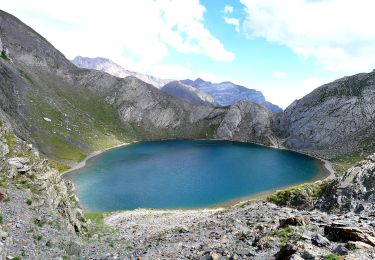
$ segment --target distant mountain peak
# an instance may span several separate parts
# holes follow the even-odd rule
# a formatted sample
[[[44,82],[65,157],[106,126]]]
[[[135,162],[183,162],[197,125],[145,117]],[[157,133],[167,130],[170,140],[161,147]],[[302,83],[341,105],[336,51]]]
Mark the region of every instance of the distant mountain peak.
[[[71,62],[78,67],[82,68],[100,70],[108,73],[112,75],[117,77],[124,78],[129,76],[133,76],[137,78],[158,88],[162,87],[173,80],[161,79],[154,76],[136,72],[128,70],[122,67],[111,60],[107,58],[101,57],[92,58],[79,56],[76,56]]]
[[[186,80],[182,80],[181,82],[196,88],[206,93],[215,99],[216,103],[222,106],[227,106],[232,105],[242,100],[246,100],[260,105],[266,108],[272,112],[282,112],[283,110],[279,107],[267,101],[264,96],[262,92],[255,89],[250,89],[240,85],[235,84],[229,81],[225,81],[220,83],[211,83],[210,81],[206,81],[200,78],[193,81],[188,79]]]
[[[198,78],[194,80],[194,83],[198,84],[205,83],[212,83],[208,81],[205,81],[201,78],[198,77]]]

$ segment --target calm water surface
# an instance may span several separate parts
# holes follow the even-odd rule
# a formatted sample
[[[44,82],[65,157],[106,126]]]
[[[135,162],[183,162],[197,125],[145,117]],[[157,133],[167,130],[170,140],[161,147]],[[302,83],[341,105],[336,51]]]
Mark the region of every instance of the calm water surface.
[[[124,209],[147,208],[189,208],[210,206],[281,187],[311,180],[319,175],[319,162],[312,158],[293,152],[268,148],[256,145],[222,141],[173,141],[164,141],[142,142],[111,150],[90,161],[87,166],[67,176],[75,183],[77,195],[85,208],[91,211],[110,211]]]

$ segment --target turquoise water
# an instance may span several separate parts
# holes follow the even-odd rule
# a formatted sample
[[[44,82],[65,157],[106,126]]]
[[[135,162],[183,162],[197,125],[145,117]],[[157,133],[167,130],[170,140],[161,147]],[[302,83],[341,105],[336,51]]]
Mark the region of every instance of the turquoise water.
[[[317,160],[300,154],[288,151],[273,149],[257,145],[223,141],[182,141],[172,140],[164,141],[142,142],[111,150],[95,158],[85,167],[67,176],[75,183],[77,195],[83,206],[89,211],[110,211],[124,209],[147,208],[190,208],[210,206],[273,189],[310,180],[318,176],[319,172],[319,164]]]

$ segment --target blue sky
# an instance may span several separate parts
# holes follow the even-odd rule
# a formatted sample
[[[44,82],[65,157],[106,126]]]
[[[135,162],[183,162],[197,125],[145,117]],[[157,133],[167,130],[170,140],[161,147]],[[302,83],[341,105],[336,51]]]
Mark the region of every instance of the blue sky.
[[[347,75],[371,71],[375,66],[375,33],[372,27],[375,21],[372,11],[375,6],[372,0],[351,1],[347,0],[234,0],[150,0],[126,1],[107,0],[104,6],[103,2],[94,0],[89,2],[68,0],[63,2],[40,0],[31,1],[23,0],[0,0],[1,8],[18,17],[43,35],[70,59],[77,55],[92,57],[108,57],[128,69],[150,74],[163,78],[183,79],[200,77],[206,80],[217,82],[229,80],[247,87],[261,90],[268,100],[285,108],[294,100],[301,97],[322,84]]]

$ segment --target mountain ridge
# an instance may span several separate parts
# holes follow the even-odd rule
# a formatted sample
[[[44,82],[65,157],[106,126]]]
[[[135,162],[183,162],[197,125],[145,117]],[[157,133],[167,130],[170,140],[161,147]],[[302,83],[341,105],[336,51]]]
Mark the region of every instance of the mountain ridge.
[[[220,83],[212,83],[199,78],[194,81],[189,79],[185,80],[165,80],[152,76],[127,70],[107,58],[90,58],[78,56],[72,60],[72,63],[81,68],[100,70],[121,78],[129,76],[134,76],[172,95],[195,104],[206,104],[210,103],[222,106],[226,106],[233,105],[242,100],[247,100],[264,106],[272,112],[282,112],[281,108],[267,101],[261,92],[256,90],[247,88],[228,81]],[[205,93],[195,93],[186,86],[191,86]],[[223,86],[227,86],[227,93],[223,93]],[[215,102],[210,101],[208,102],[209,97],[215,98]],[[205,88],[208,84],[211,88]],[[163,87],[167,85],[164,89]]]
[[[258,91],[254,89],[250,89],[240,85],[235,84],[229,81],[218,83],[212,83],[209,81],[205,81],[199,77],[195,81],[188,79],[180,81],[194,87],[208,94],[213,97],[218,104],[222,106],[227,106],[232,105],[242,100],[247,100],[256,103],[265,107],[271,111],[276,113],[284,111],[279,107],[267,101],[261,91]]]

